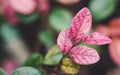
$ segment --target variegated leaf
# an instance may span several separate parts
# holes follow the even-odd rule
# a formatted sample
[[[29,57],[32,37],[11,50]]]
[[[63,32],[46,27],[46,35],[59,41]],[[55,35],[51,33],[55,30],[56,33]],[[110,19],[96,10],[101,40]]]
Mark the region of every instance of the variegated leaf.
[[[59,35],[57,40],[57,44],[61,51],[65,54],[67,53],[72,46],[72,42],[69,36],[69,30],[67,29],[65,29],[61,31]]]
[[[107,44],[112,42],[112,40],[108,37],[107,36],[97,32],[92,33],[90,36],[86,37],[86,39],[84,41],[88,44],[93,44],[100,45]]]
[[[90,28],[91,28],[92,18],[91,14],[88,8],[84,7],[86,8],[84,8],[78,12],[78,14],[73,18],[70,29],[70,35],[73,41],[78,42],[80,42],[87,34]]]
[[[73,59],[73,61],[79,64],[87,65],[92,64],[97,62],[100,58],[97,52],[93,49],[86,46],[76,46],[72,48],[69,54],[70,54],[71,58]]]

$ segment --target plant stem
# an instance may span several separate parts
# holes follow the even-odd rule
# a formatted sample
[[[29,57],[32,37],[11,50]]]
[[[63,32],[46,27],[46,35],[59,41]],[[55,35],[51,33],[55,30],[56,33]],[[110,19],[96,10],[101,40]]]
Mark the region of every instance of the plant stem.
[[[66,54],[64,54],[60,61],[58,63],[53,70],[58,70],[58,68],[65,56],[67,56],[67,53],[68,55],[71,50],[75,45],[73,45],[68,51]],[[58,75],[59,75],[59,74],[58,73]]]
[[[68,51],[66,54],[64,54],[60,61],[58,63],[53,70],[56,70],[54,71],[58,70],[58,68],[60,65],[62,61],[67,54],[69,54],[69,53],[73,47],[77,45],[79,43],[73,43],[73,45]],[[60,72],[58,72],[58,75],[60,75]]]

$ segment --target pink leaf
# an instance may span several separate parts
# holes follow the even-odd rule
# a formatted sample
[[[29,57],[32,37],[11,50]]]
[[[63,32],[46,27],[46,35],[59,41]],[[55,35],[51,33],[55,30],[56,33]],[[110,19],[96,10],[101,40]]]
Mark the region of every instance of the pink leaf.
[[[112,39],[113,41],[109,46],[109,52],[111,57],[114,63],[115,61],[115,64],[118,64],[116,65],[120,67],[120,38],[114,38]]]
[[[57,42],[58,46],[63,53],[66,54],[72,46],[72,42],[69,36],[69,30],[67,29],[65,29],[61,31],[58,37]]]
[[[6,73],[7,71],[7,75],[9,75],[17,68],[18,64],[15,60],[11,59],[8,59],[4,61],[2,65],[2,67],[5,71]]]
[[[75,62],[79,64],[87,65],[92,64],[97,62],[100,58],[97,52],[93,49],[86,46],[76,46],[72,48],[69,54],[70,54],[71,57],[74,61]]]
[[[85,42],[88,44],[92,44],[101,45],[111,43],[112,41],[110,38],[105,35],[101,34],[97,32],[95,32],[90,35],[91,36],[86,37]]]
[[[47,0],[38,0],[39,2],[39,3],[38,7],[40,12],[47,12],[49,9],[49,4]]]
[[[17,24],[18,23],[18,19],[14,11],[11,7],[11,6],[6,4],[5,6],[4,4],[3,10],[3,14],[8,18],[9,22],[9,23],[13,25],[13,24]]]
[[[71,5],[79,2],[80,1],[82,0],[55,0],[58,2],[62,4],[69,5]]]
[[[78,42],[79,42],[86,36],[88,32],[91,27],[92,19],[91,13],[90,13],[89,9],[85,8],[83,8],[83,9],[79,11],[77,15],[73,18],[70,29],[70,35],[73,41]]]
[[[10,4],[13,9],[18,12],[22,14],[26,14],[24,15],[30,14],[35,10],[36,6],[36,2],[33,0],[10,0]]]
[[[109,27],[105,26],[107,25],[100,24],[96,26],[94,30],[94,32],[98,32],[104,34],[108,36],[110,36],[110,31]]]

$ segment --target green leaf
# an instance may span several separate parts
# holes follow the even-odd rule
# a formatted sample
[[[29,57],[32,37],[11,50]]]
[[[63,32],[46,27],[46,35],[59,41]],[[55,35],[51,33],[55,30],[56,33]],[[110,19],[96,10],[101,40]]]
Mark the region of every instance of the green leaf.
[[[39,13],[38,12],[34,12],[34,13],[27,15],[17,14],[19,21],[23,23],[31,23],[38,19],[39,17]]]
[[[61,68],[61,70],[67,74],[77,74],[78,73],[80,69],[80,65],[76,64],[72,59],[68,58],[64,58],[62,61]]]
[[[10,75],[41,75],[43,74],[36,69],[31,67],[22,67],[17,69]]]
[[[59,8],[52,10],[52,11],[49,17],[49,22],[52,28],[59,32],[65,28],[68,28],[69,27],[72,20],[72,16],[70,12],[66,10],[61,8]]]
[[[40,41],[47,46],[51,46],[49,45],[53,44],[54,40],[53,33],[49,30],[45,30],[41,32],[41,34],[40,32],[38,36]]]
[[[113,13],[116,6],[116,4],[115,0],[91,0],[90,5],[89,3],[89,7],[92,13],[93,17],[94,20],[97,21],[101,21],[105,19],[111,15]]]
[[[41,64],[43,63],[43,56],[41,54],[37,53],[32,53],[34,54],[30,55],[28,59],[24,62],[22,66],[29,66],[39,69]]]
[[[0,75],[6,75],[5,71],[1,68],[0,69]]]
[[[11,40],[18,39],[19,36],[18,31],[15,27],[13,27],[7,23],[3,23],[5,24],[2,24],[1,28],[0,31],[1,29],[1,34],[3,38],[3,40],[7,41]]]
[[[96,45],[91,45],[84,43],[79,44],[82,45],[87,46],[94,49],[98,52],[100,51],[100,47],[102,46]]]
[[[49,65],[55,65],[59,62],[62,57],[62,52],[60,52],[60,51],[57,46],[58,45],[54,45],[48,52],[45,57],[44,62],[44,64]]]

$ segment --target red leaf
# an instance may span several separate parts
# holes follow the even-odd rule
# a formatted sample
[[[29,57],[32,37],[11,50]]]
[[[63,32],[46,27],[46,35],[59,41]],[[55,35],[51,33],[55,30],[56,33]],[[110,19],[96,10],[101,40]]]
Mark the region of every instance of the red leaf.
[[[3,13],[8,19],[9,23],[13,25],[18,23],[18,19],[16,15],[15,16],[15,11],[10,7],[12,6],[5,4],[7,5],[4,5],[3,9]]]
[[[112,41],[110,38],[105,35],[101,34],[97,32],[95,32],[90,35],[91,36],[86,37],[85,42],[88,44],[92,44],[101,45],[111,43]]]
[[[120,68],[120,38],[115,38],[111,39],[114,41],[109,45],[109,52],[111,57],[114,63],[115,62]]]
[[[75,62],[79,64],[87,65],[92,64],[97,62],[100,58],[97,52],[93,49],[86,46],[76,46],[72,48],[69,54],[70,54],[71,57],[74,61]]]
[[[57,42],[58,46],[63,53],[66,54],[72,46],[72,42],[69,36],[69,30],[67,29],[65,29],[61,31],[58,37]]]
[[[70,29],[70,35],[73,41],[78,42],[80,42],[87,34],[90,28],[91,28],[92,18],[91,14],[88,8],[83,8],[83,9],[79,11],[77,15],[73,18]]]
[[[110,31],[109,27],[105,26],[107,25],[100,24],[96,26],[94,30],[94,32],[98,32],[104,34],[108,36],[110,36]]]

